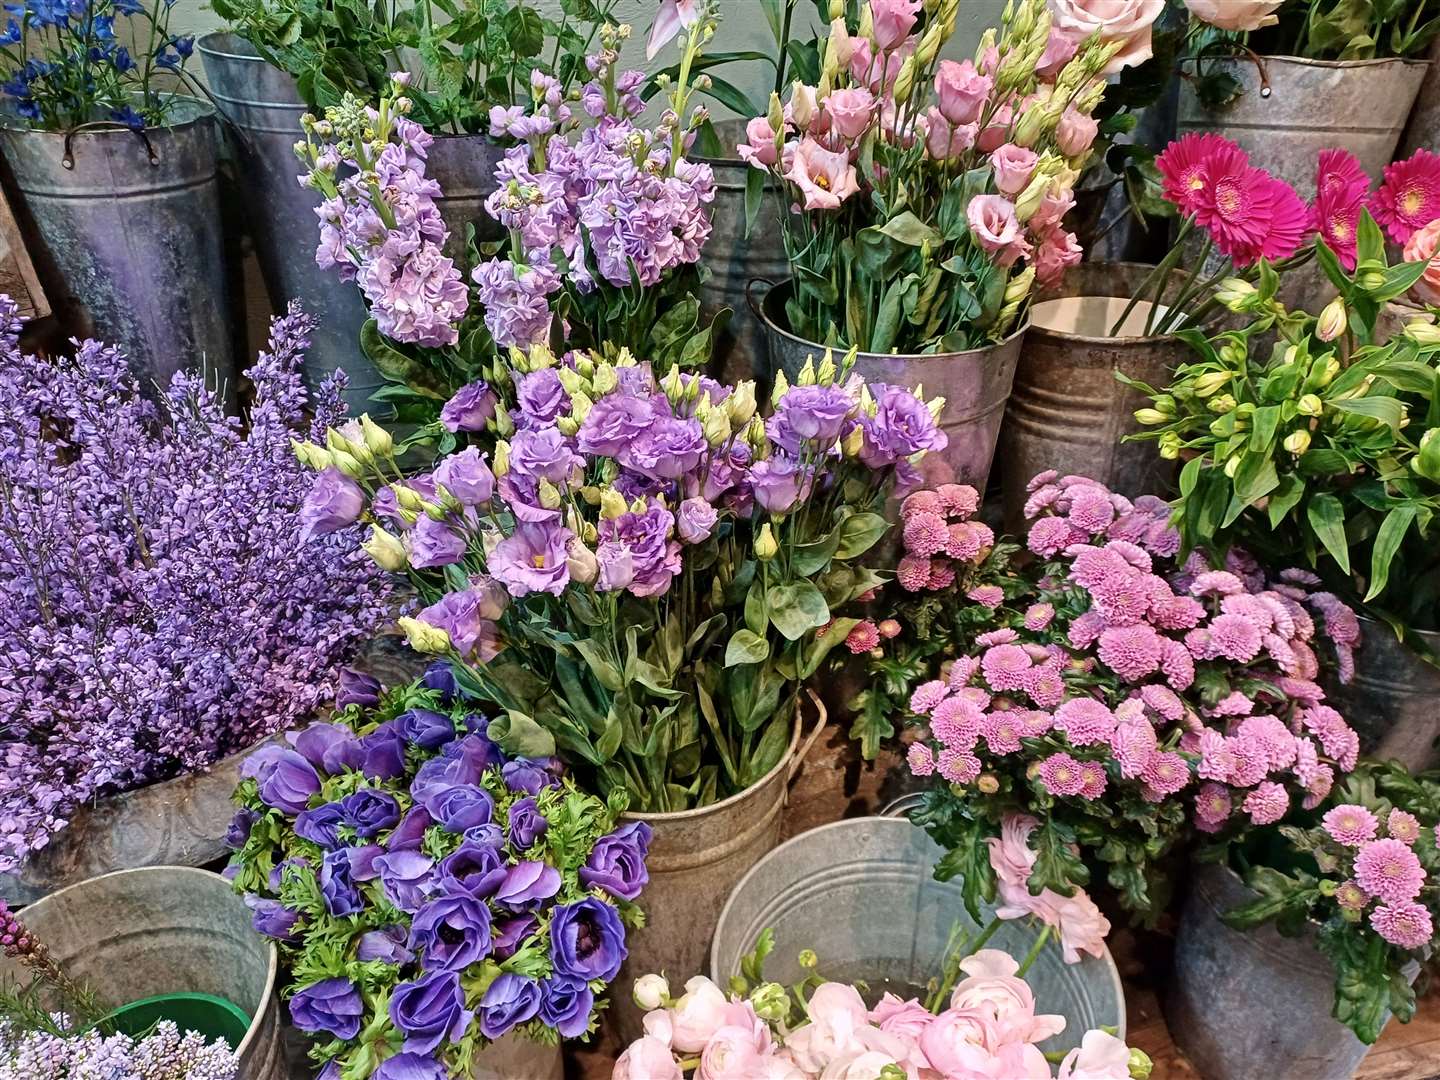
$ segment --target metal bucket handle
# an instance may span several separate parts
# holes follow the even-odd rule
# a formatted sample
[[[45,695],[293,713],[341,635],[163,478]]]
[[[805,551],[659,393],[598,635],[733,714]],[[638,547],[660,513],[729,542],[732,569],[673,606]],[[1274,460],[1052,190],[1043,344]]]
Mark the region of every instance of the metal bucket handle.
[[[809,752],[825,729],[828,719],[828,714],[823,703],[813,690],[807,686],[806,692],[816,709],[818,718],[813,730],[807,735],[803,737],[792,758],[788,769],[787,780],[787,800],[788,798],[788,786],[795,778]],[[803,715],[797,711],[797,724],[803,732]]]
[[[753,289],[758,283],[767,286],[767,294],[776,287],[776,283],[771,279],[762,276],[758,276],[748,279],[744,287],[744,292],[747,304],[753,316],[764,325],[765,319],[763,308],[763,298],[757,299]],[[823,706],[821,710],[823,717],[824,713]]]
[[[108,121],[91,121],[65,130],[61,163],[66,170],[74,170],[75,162],[72,143],[76,134],[89,130],[129,130],[141,141],[145,148],[149,164],[153,167],[159,167],[160,161],[158,153],[144,131],[131,128]]]

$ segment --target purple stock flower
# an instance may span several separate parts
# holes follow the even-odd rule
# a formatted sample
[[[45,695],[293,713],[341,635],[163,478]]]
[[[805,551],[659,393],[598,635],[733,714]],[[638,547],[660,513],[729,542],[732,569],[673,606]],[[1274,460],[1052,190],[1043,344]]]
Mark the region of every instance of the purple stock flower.
[[[421,964],[426,971],[462,971],[487,956],[491,948],[491,919],[489,910],[483,901],[462,893],[442,896],[430,901],[415,914],[408,942],[408,948],[421,954]]]
[[[401,1053],[385,1060],[371,1075],[371,1080],[449,1080],[449,1075],[441,1063],[432,1057],[414,1053]]]
[[[513,534],[499,542],[491,556],[489,568],[494,577],[505,585],[511,596],[522,597],[534,592],[544,592],[559,596],[569,582],[568,563],[568,544],[573,535],[569,529],[553,524],[522,523],[518,523]]]
[[[409,742],[426,750],[435,750],[456,738],[455,724],[449,716],[422,708],[412,708],[395,717],[394,721],[403,737]]]
[[[533,1019],[540,1010],[541,988],[535,980],[510,973],[503,973],[486,990],[479,1008],[481,1033],[489,1039],[498,1039],[517,1025]]]
[[[493,390],[484,381],[476,381],[461,387],[442,407],[440,415],[441,422],[446,429],[452,432],[484,432],[488,422],[493,418],[498,400]]]
[[[324,848],[331,849],[341,846],[338,831],[341,826],[346,823],[344,810],[338,803],[327,803],[313,809],[303,811],[295,818],[294,829],[296,835]]]
[[[586,982],[597,979],[609,982],[615,978],[627,954],[624,927],[614,907],[594,897],[590,897],[573,904],[557,905],[552,912],[550,955],[555,976]]]
[[[585,982],[562,978],[550,978],[541,983],[541,1001],[539,1015],[546,1025],[555,1029],[563,1038],[575,1038],[585,1033],[588,1029],[594,1005],[594,995]]]
[[[410,962],[414,955],[405,945],[407,934],[404,927],[395,925],[378,930],[369,931],[361,935],[357,947],[357,959],[361,962],[381,961],[390,964],[401,966]]]
[[[339,801],[345,824],[355,829],[357,836],[363,839],[371,839],[380,832],[395,825],[400,819],[400,808],[396,799],[388,792],[367,787],[358,789]]]
[[[494,895],[495,901],[515,911],[521,911],[538,906],[543,901],[555,896],[561,885],[561,878],[558,870],[544,863],[531,860],[523,860],[509,868],[504,881]]]
[[[310,797],[320,790],[321,782],[312,765],[296,751],[269,743],[245,759],[240,771],[242,777],[253,777],[257,782],[259,795],[264,804],[293,815],[305,809]]]
[[[480,898],[488,898],[504,883],[508,870],[506,862],[498,847],[467,840],[440,863],[438,870],[440,889],[447,894],[462,894]]]
[[[534,797],[527,797],[515,801],[509,809],[508,826],[510,844],[519,852],[531,847],[548,829],[548,822],[540,810]]]
[[[813,480],[813,474],[798,462],[782,455],[775,455],[751,465],[749,472],[750,485],[756,502],[772,514],[784,514],[789,512],[808,496]]]
[[[431,1053],[444,1044],[459,1041],[475,1015],[464,1008],[465,998],[456,972],[431,972],[411,982],[400,984],[391,996],[389,1010],[391,1021],[404,1036],[404,1049],[408,1052],[423,1054]]]
[[[718,520],[718,514],[714,506],[704,498],[697,496],[683,500],[678,509],[676,524],[678,534],[685,543],[693,545],[702,543],[710,537]]]
[[[619,899],[636,900],[648,880],[646,863],[652,832],[650,826],[642,822],[631,822],[597,841],[585,866],[579,870],[579,879],[587,889],[598,888]]]
[[[893,465],[921,451],[942,450],[948,443],[948,437],[938,427],[928,408],[909,389],[885,384],[872,384],[869,389],[876,402],[875,416],[862,415],[859,420],[864,436],[860,453],[860,460],[872,469]]]
[[[472,277],[478,287],[479,300],[484,309],[485,322],[497,346],[527,348],[547,341],[551,331],[552,313],[547,297],[560,289],[560,279],[553,266],[541,258],[519,265],[508,259],[495,258],[481,264],[472,271]]]
[[[366,501],[364,493],[357,483],[333,466],[328,466],[317,474],[301,508],[300,517],[302,525],[301,541],[335,532],[355,523],[364,509]]]
[[[427,624],[446,631],[455,650],[464,658],[476,658],[482,663],[489,663],[502,649],[497,621],[508,606],[508,595],[504,587],[492,577],[477,577],[472,579],[471,587],[462,591],[446,593],[439,601],[421,610],[417,617]]]
[[[294,940],[293,933],[294,926],[299,919],[299,913],[284,906],[280,901],[261,897],[254,894],[247,894],[243,900],[252,912],[252,926],[256,932],[275,939],[288,941]]]
[[[436,468],[433,475],[437,484],[444,487],[458,501],[468,506],[477,506],[488,502],[493,495],[495,483],[494,477],[480,450],[472,446],[444,458]]]
[[[348,851],[326,851],[319,876],[320,891],[327,911],[334,917],[344,917],[356,914],[364,909],[364,902],[351,876],[351,866]]]
[[[427,515],[421,515],[409,535],[410,563],[416,570],[444,566],[460,562],[464,556],[466,548],[465,538],[444,521],[437,521]]]
[[[416,850],[406,849],[394,850],[373,860],[375,867],[379,870],[382,887],[392,903],[401,910],[412,914],[420,908],[434,885],[433,860]]]
[[[601,566],[601,580],[607,583],[606,564],[619,558],[618,546],[628,553],[631,579],[626,586],[634,596],[645,597],[667,593],[672,580],[682,569],[680,545],[670,539],[675,523],[675,517],[662,506],[652,506],[643,513],[628,512],[615,518],[602,520],[599,526],[600,545],[596,554]]]
[[[336,695],[335,705],[338,710],[353,705],[370,708],[378,704],[382,686],[380,682],[369,674],[347,667],[342,667],[339,672],[339,688]]]
[[[364,1007],[360,993],[349,979],[338,977],[320,981],[299,990],[290,1000],[290,1014],[295,1027],[310,1033],[325,1033],[342,1040],[351,1040],[359,1034]]]
[[[434,791],[426,799],[425,807],[430,814],[446,831],[462,835],[467,829],[490,822],[494,813],[494,801],[483,788],[473,785],[458,784]]]

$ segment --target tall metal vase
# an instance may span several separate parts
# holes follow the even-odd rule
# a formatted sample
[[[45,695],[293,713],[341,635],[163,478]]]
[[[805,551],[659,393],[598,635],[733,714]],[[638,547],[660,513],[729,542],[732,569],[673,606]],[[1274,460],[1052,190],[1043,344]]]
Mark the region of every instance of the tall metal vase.
[[[95,126],[64,132],[28,130],[9,117],[0,121],[0,147],[40,247],[40,262],[57,280],[56,310],[73,318],[85,333],[122,347],[142,384],[166,386],[175,371],[203,368],[213,387],[234,390],[233,327],[224,265],[217,168],[218,141],[213,108],[196,98],[180,97],[172,102],[166,124],[138,132],[114,126]]]
[[[1389,626],[1361,614],[1362,640],[1356,659],[1356,674],[1350,683],[1342,684],[1331,675],[1326,682],[1327,699],[1344,715],[1360,736],[1362,752],[1383,759],[1394,759],[1415,772],[1435,767],[1440,758],[1440,668],[1424,659],[1417,651],[1397,638]],[[1407,630],[1407,640],[1434,656],[1440,656],[1440,632]]]

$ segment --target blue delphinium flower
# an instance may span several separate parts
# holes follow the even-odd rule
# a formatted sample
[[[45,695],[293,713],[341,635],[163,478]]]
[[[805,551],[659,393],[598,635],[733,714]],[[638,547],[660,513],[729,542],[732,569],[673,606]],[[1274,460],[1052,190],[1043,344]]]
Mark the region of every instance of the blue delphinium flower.
[[[184,62],[193,52],[193,37],[183,36],[174,36],[157,50],[155,58],[157,66],[172,70],[178,70]]]
[[[16,19],[12,18],[7,21],[3,34],[0,34],[0,46],[18,44],[21,39],[21,27]]]
[[[130,106],[127,105],[119,109],[110,110],[109,118],[114,121],[136,131],[143,130],[146,126],[144,118]]]

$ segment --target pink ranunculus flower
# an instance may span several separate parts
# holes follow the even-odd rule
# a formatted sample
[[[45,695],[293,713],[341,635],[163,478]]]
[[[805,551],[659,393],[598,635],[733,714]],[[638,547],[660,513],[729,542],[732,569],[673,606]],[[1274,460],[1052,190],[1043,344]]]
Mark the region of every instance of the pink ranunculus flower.
[[[1000,1042],[991,1045],[1016,1041],[1039,1042],[1063,1031],[1066,1022],[1063,1016],[1044,1014],[1036,1015],[1033,993],[1024,979],[1018,976],[1019,962],[1002,950],[982,949],[961,961],[960,968],[966,975],[953,990],[950,1004],[952,1009],[982,1014],[992,1024]]]
[[[903,1000],[892,993],[886,992],[879,1003],[870,1011],[870,1021],[882,1031],[913,1042],[918,1040],[921,1033],[936,1018],[917,999]]]
[[[971,60],[958,62],[942,59],[935,80],[939,111],[952,125],[965,125],[978,121],[994,85],[993,77],[979,72]]]
[[[773,1053],[762,1060],[759,1071],[752,1080],[809,1080],[806,1074],[796,1065],[787,1052],[783,1050],[777,1053]]]
[[[1195,18],[1219,29],[1229,31],[1251,31],[1278,23],[1277,10],[1285,0],[1184,0],[1185,6]]]
[[[750,1025],[725,1025],[715,1032],[701,1053],[700,1065],[695,1080],[750,1080],[760,1071],[762,1061],[770,1053],[771,1038],[769,1027],[757,1017]]]
[[[775,165],[778,159],[775,135],[767,118],[762,116],[751,119],[746,125],[745,142],[737,144],[737,152],[741,159],[758,168],[767,169]]]
[[[1124,1042],[1115,1036],[1095,1028],[1085,1033],[1080,1047],[1072,1049],[1063,1060],[1058,1071],[1058,1080],[1129,1080],[1129,1049]]]
[[[1036,279],[1038,285],[1047,286],[1058,284],[1064,276],[1066,270],[1082,261],[1083,252],[1074,234],[1057,227],[1050,230],[1038,247],[1035,259]]]
[[[806,137],[800,142],[789,170],[785,175],[802,191],[805,210],[838,208],[843,201],[859,191],[856,170],[846,154],[828,151],[812,138]]]
[[[1089,150],[1098,134],[1098,122],[1092,117],[1072,107],[1067,107],[1059,120],[1056,132],[1056,141],[1061,153],[1070,158],[1084,154]]]
[[[1105,940],[1110,930],[1109,922],[1088,895],[1083,890],[1077,889],[1072,897],[1058,897],[1058,924],[1060,941],[1065,962],[1070,964],[1077,963],[1082,959],[1082,952],[1099,958],[1104,956]]]
[[[836,983],[825,983],[815,989],[806,1008],[811,1022],[799,1028],[786,1039],[786,1045],[798,1066],[807,1073],[818,1073],[834,1060],[859,1053],[866,1049],[858,1033],[870,1026],[868,1012],[858,992],[853,986]]]
[[[1126,67],[1141,64],[1152,56],[1152,25],[1165,8],[1165,0],[1047,0],[1053,27],[1079,44],[1096,33],[1104,44],[1119,43],[1119,49],[1102,74],[1113,74]]]
[[[1007,248],[1021,238],[1021,227],[1016,217],[1014,204],[1004,196],[987,194],[975,196],[967,207],[967,220],[976,241],[984,250],[994,253]]]
[[[882,1051],[867,1050],[857,1054],[834,1060],[820,1073],[819,1080],[872,1080],[880,1075],[882,1070],[901,1065],[894,1058]]]
[[[682,1053],[693,1054],[701,1052],[712,1036],[724,1024],[729,1001],[724,992],[709,979],[703,976],[695,976],[685,983],[685,992],[675,1003],[669,1011],[672,1026],[671,1045]]]
[[[981,130],[976,142],[981,152],[992,153],[1008,141],[1014,117],[1014,111],[1011,105],[1003,105],[994,111],[987,126]]]
[[[994,173],[996,187],[1003,195],[1014,197],[1024,190],[1033,175],[1039,159],[1035,151],[1008,142],[995,150],[989,157]]]
[[[952,1007],[939,1015],[921,1034],[920,1047],[932,1069],[944,1076],[993,1076],[989,1070],[992,1064],[992,1049],[1001,1046],[1004,1042],[987,1012],[982,1009],[959,1009]]]
[[[670,1048],[663,1043],[647,1036],[640,1039],[630,1045],[616,1062],[611,1080],[683,1080],[683,1073]]]
[[[869,0],[873,27],[872,34],[876,48],[882,53],[894,50],[906,40],[914,28],[922,5],[921,0]]]
[[[858,140],[869,128],[875,115],[875,97],[867,88],[846,88],[832,91],[823,101],[823,109],[830,122],[830,128],[848,141]]]
[[[1412,287],[1413,295],[1426,304],[1440,305],[1440,256],[1440,218],[1413,233],[1404,246],[1403,257],[1406,262],[1426,261],[1429,265],[1422,276]]]
[[[1050,1066],[1043,1052],[1037,1046],[1027,1043],[1007,1043],[995,1052],[995,1068],[991,1075],[995,1077],[1002,1077],[1006,1080],[1051,1080]]]

